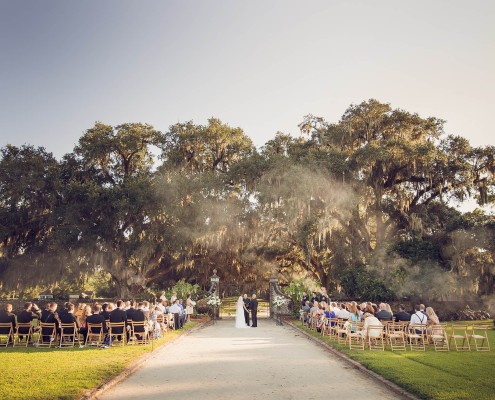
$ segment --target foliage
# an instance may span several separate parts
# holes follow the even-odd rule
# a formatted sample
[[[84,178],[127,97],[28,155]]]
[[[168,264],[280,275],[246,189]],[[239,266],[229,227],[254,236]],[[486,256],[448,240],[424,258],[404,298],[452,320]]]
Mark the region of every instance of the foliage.
[[[171,295],[175,292],[177,292],[177,298],[185,300],[189,295],[193,296],[199,292],[200,288],[198,284],[192,284],[185,281],[185,279],[180,279],[176,284],[166,291],[167,296],[170,300]]]

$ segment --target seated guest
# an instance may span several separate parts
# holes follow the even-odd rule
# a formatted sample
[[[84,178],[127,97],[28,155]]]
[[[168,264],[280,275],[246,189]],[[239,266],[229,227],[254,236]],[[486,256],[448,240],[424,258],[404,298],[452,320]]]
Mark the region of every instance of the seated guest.
[[[347,320],[350,318],[350,314],[346,308],[346,305],[343,303],[341,303],[339,309],[336,311],[335,312],[337,318],[340,319]]]
[[[309,313],[311,309],[310,302],[308,301],[307,300],[305,304],[302,308],[303,312],[305,312]]]
[[[66,302],[61,310],[60,309],[58,313],[59,317],[60,317],[65,314],[65,313],[69,311],[68,310],[69,304],[71,304],[70,302]]]
[[[124,307],[124,303],[121,299],[116,302],[116,308],[110,312],[110,323],[120,323],[122,322],[127,323],[127,316],[126,311],[122,308]],[[113,329],[112,332],[114,332],[117,334],[123,334],[122,330]]]
[[[411,317],[410,321],[409,326],[413,326],[421,324],[427,324],[428,322],[428,317],[422,312],[421,308],[425,306],[422,305],[416,305],[415,308],[415,312]],[[422,327],[421,329],[415,329],[416,333],[421,334],[423,331]]]
[[[86,317],[86,327],[85,332],[81,332],[85,336],[84,338],[86,341],[86,337],[88,330],[88,326],[89,324],[93,325],[102,324],[103,333],[107,333],[108,332],[108,328],[104,317],[100,312],[101,312],[101,307],[99,304],[95,304],[92,309],[92,313]],[[94,333],[98,333],[100,331],[97,329],[92,329],[93,334]]]
[[[110,311],[108,310],[109,306],[109,303],[103,303],[101,307],[101,313],[105,319],[105,320],[109,320],[110,315]]]
[[[129,307],[130,308],[126,309],[127,320],[133,320],[133,315],[136,310],[135,307],[135,300],[130,300],[129,303]]]
[[[84,310],[86,306],[86,304],[84,303],[79,303],[77,306],[77,310],[75,311],[75,315],[78,320],[78,324],[81,325],[81,320],[83,316]]]
[[[63,324],[73,324],[71,325],[76,327],[74,328],[70,328],[64,327],[63,335],[64,334],[74,334],[75,330],[79,331],[79,328],[77,318],[74,314],[75,312],[75,305],[71,303],[70,302],[67,306],[67,310],[64,314],[60,315],[59,314],[60,323]]]
[[[52,303],[47,303],[44,310],[41,312],[40,321],[45,323],[47,318],[50,313],[50,304]]]
[[[138,308],[134,310],[132,322],[145,322],[146,318],[145,314],[143,310],[144,306],[144,302],[139,302],[137,307]],[[145,327],[143,326],[137,326],[135,327],[134,328],[134,332],[144,333],[145,331]],[[137,335],[139,340],[140,338],[141,340],[141,335]]]
[[[57,311],[57,303],[53,302],[49,304],[49,310],[50,312],[46,318],[45,323],[50,324],[55,324],[56,328],[56,332],[58,333],[60,332],[59,323],[59,317]],[[50,336],[51,334],[52,336],[52,329],[48,328],[43,328],[41,333],[43,337],[43,342],[46,342],[55,340],[55,338]]]
[[[164,314],[166,310],[166,306],[164,305],[165,301],[160,301],[162,302],[158,302],[155,306],[155,308],[157,308],[162,312],[160,313]]]
[[[21,324],[25,324],[30,323],[35,319],[40,319],[41,315],[41,311],[35,303],[28,302],[24,304],[24,309],[17,317],[17,323]],[[19,334],[24,334],[28,334],[29,328],[25,327],[21,327],[19,330]],[[19,339],[22,340],[24,336],[19,335]]]
[[[409,322],[411,318],[411,315],[405,311],[405,306],[402,304],[400,304],[399,307],[399,311],[396,315],[395,313],[395,321],[398,322]]]
[[[144,312],[146,319],[150,318],[149,317],[150,307],[150,303],[146,300],[142,302],[143,305],[141,310]]]
[[[365,313],[363,316],[364,321],[363,328],[363,337],[365,337],[366,338],[368,333],[366,329],[370,326],[384,327],[383,326],[379,319],[374,316],[373,314],[369,313]],[[378,330],[372,330],[370,334],[370,337],[378,337],[383,333]]]
[[[350,316],[349,321],[352,322],[360,322],[361,320],[361,316],[358,309],[357,310],[357,306],[354,302],[349,305],[349,310]]]
[[[13,341],[13,335],[15,331],[16,325],[16,318],[15,314],[12,313],[12,308],[13,310],[12,304],[6,304],[4,310],[0,311],[0,323],[8,324],[10,323],[12,327],[11,335],[9,339],[11,341]],[[0,334],[8,334],[9,332],[9,328],[0,328]]]
[[[366,303],[366,308],[365,306],[364,312],[363,314],[367,312],[373,315],[375,315],[375,310],[372,305],[371,303]]]
[[[380,303],[379,307],[379,311],[375,315],[376,318],[381,321],[392,321],[392,318],[393,316],[391,312],[387,311],[386,307],[387,308],[385,303]]]
[[[439,319],[434,310],[432,307],[427,307],[425,311],[426,314],[428,318],[428,323],[427,321],[428,326],[428,330],[430,334],[437,335],[441,335],[444,331],[440,328],[434,329],[436,328],[432,328],[432,326],[439,325],[440,323]]]

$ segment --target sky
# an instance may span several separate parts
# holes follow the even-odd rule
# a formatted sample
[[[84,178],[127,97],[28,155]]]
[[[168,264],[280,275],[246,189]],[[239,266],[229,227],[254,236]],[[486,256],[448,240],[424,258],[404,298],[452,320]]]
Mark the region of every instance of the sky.
[[[252,1],[126,1],[49,1],[0,0],[0,146],[30,144],[44,147],[58,158],[72,151],[80,136],[97,121],[112,125],[128,122],[149,123],[164,133],[173,123],[191,121],[204,125],[213,116],[234,127],[240,127],[260,147],[280,131],[298,136],[298,125],[308,113],[336,123],[349,106],[372,98],[423,116],[434,116],[446,120],[445,133],[464,136],[475,146],[495,145],[492,117],[495,87],[495,1],[385,1],[294,1],[290,0]]]

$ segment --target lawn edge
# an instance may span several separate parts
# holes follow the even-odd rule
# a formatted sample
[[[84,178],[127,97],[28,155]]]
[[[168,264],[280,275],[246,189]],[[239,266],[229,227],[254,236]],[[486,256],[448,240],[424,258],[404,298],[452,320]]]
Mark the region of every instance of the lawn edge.
[[[105,382],[95,388],[90,390],[78,398],[80,400],[96,400],[105,392],[113,387],[117,384],[130,376],[142,367],[142,366],[150,357],[154,355],[157,350],[177,342],[191,333],[203,328],[211,322],[209,321],[201,321],[195,326],[169,341],[158,346],[151,352],[144,354],[134,361],[133,361],[120,373],[116,376]]]
[[[342,353],[330,345],[311,335],[309,333],[295,325],[291,320],[284,319],[283,323],[288,325],[293,329],[305,335],[305,337],[311,340],[315,343],[321,346],[333,354],[362,372],[377,380],[384,385],[397,394],[403,397],[402,398],[410,400],[419,400],[420,398],[414,395],[403,388],[385,378],[381,375],[365,367],[365,366]]]

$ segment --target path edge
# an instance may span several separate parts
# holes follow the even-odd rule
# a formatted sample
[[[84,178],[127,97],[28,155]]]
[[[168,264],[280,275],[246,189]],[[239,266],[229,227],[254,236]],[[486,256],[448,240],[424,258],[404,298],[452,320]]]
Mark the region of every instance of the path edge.
[[[211,321],[203,321],[205,322],[200,322],[195,326],[173,339],[157,347],[152,351],[141,356],[136,360],[130,363],[123,371],[113,378],[79,397],[78,400],[96,400],[105,392],[134,373],[150,358],[154,355],[156,350],[166,347],[178,341],[196,331],[203,328],[211,323]]]
[[[283,320],[283,323],[289,326],[293,329],[305,335],[306,338],[321,346],[347,363],[351,365],[365,374],[378,381],[403,398],[409,400],[418,400],[420,399],[403,388],[388,380],[382,376],[375,372],[370,370],[360,363],[347,356],[328,344],[311,335],[304,330],[295,325],[291,320]]]

